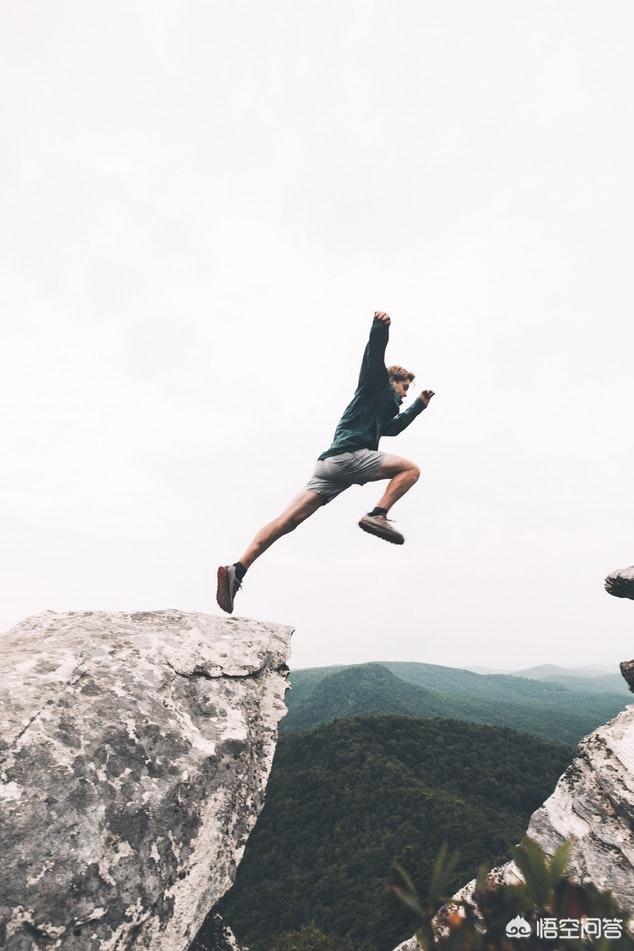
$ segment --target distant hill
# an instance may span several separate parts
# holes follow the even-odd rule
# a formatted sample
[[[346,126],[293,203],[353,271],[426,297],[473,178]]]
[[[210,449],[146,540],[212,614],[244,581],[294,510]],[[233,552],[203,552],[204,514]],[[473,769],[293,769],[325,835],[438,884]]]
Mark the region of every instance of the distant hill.
[[[523,676],[535,679],[548,679],[554,676],[588,678],[593,678],[608,675],[615,675],[618,679],[620,675],[618,671],[618,663],[607,665],[594,665],[578,666],[569,668],[551,664],[546,664],[520,669],[499,669],[475,665],[466,665],[464,669],[481,674],[510,674],[516,676]]]
[[[355,951],[389,951],[413,932],[415,922],[406,908],[385,887],[389,880],[396,881],[391,862],[399,860],[425,895],[434,858],[444,840],[461,855],[448,893],[473,877],[482,862],[487,868],[505,861],[524,832],[529,815],[549,795],[570,759],[570,750],[524,734],[452,720],[389,716],[351,718],[279,739],[263,811],[248,841],[234,886],[217,907],[240,941],[255,951],[271,951],[276,933],[298,930],[313,919],[318,928],[332,937],[333,950],[343,945],[337,938],[351,940]]]
[[[365,714],[404,714],[421,717],[446,716],[477,723],[508,727],[558,742],[572,744],[623,709],[631,696],[624,681],[619,691],[606,689],[580,689],[576,683],[547,682],[508,675],[480,675],[468,670],[421,663],[384,661],[358,665],[307,669],[291,671],[289,678],[292,688],[285,697],[289,712],[280,727],[282,732],[305,730],[336,719]]]
[[[515,676],[520,676],[530,679],[561,683],[582,690],[597,692],[608,692],[622,694],[626,686],[622,676],[616,667],[601,668],[597,667],[566,668],[549,664],[529,668],[515,672]]]
[[[618,663],[608,665],[590,665],[570,667],[563,667],[559,665],[551,664],[545,664],[512,671],[511,672],[517,675],[524,676],[532,676],[538,678],[552,676],[576,676],[586,678],[590,678],[602,676],[613,673],[618,673]]]

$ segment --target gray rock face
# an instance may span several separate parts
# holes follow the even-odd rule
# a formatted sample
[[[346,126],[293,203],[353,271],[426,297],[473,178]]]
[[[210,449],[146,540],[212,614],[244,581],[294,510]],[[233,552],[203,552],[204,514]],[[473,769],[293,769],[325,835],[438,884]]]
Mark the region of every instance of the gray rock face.
[[[60,949],[181,951],[189,946],[206,915],[232,883],[247,838],[261,808],[284,702],[291,627],[170,610],[135,614],[47,613],[28,619],[0,637],[0,943],[13,951]]]
[[[394,951],[422,951],[420,944],[415,937],[413,937],[401,943]]]
[[[620,662],[620,666],[621,674],[627,682],[631,692],[634,692],[634,660]]]
[[[593,883],[600,889],[610,890],[624,909],[634,908],[634,706],[628,706],[621,714],[586,737],[580,743],[575,758],[560,779],[553,793],[531,817],[527,831],[546,854],[552,855],[565,839],[574,838],[569,872],[576,881]],[[512,861],[490,872],[490,882],[514,884],[522,881],[521,873]],[[471,901],[475,884],[473,880],[457,893],[453,898]],[[420,946],[414,938],[398,946],[394,951],[419,951]],[[443,924],[440,912],[438,925]]]
[[[570,867],[573,877],[582,882],[592,882],[601,889],[609,889],[624,908],[634,908],[634,706],[628,706],[626,710],[582,740],[575,758],[559,781],[553,793],[531,818],[527,832],[550,856],[566,838],[575,837]]]
[[[619,569],[612,572],[605,578],[605,589],[612,595],[617,597],[634,599],[634,566],[623,569]]]

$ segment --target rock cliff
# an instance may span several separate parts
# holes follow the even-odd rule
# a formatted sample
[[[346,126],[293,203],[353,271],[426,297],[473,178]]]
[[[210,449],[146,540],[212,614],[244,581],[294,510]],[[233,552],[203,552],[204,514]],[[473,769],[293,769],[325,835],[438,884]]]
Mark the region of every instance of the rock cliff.
[[[560,779],[552,795],[533,813],[526,832],[547,855],[552,855],[565,839],[574,837],[569,873],[579,882],[593,882],[600,889],[610,890],[623,908],[634,908],[634,705],[583,739],[573,760]],[[522,881],[521,874],[512,861],[491,871],[489,881],[515,884]],[[454,899],[471,901],[475,884],[473,880],[456,893]],[[395,951],[419,951],[420,946],[414,938],[399,945]]]
[[[247,838],[261,808],[274,751],[278,723],[283,714],[291,628],[247,620],[168,610],[144,613],[48,612],[27,620],[0,636],[0,839],[3,853],[0,868],[0,943],[13,951],[40,949],[185,951],[209,911],[232,883]]]
[[[574,839],[569,872],[579,882],[591,882],[599,888],[611,891],[623,909],[634,909],[634,704],[583,739],[572,762],[559,780],[553,793],[530,818],[527,833],[547,855],[552,855],[565,839]],[[605,579],[606,590],[615,596],[634,598],[634,567],[613,572]],[[488,877],[491,883],[517,884],[524,879],[513,861],[491,870]],[[634,691],[634,661],[621,663],[621,672]],[[475,885],[473,880],[453,896],[457,900],[471,901]],[[412,937],[393,951],[420,951],[420,944]],[[441,925],[442,913],[437,924]]]

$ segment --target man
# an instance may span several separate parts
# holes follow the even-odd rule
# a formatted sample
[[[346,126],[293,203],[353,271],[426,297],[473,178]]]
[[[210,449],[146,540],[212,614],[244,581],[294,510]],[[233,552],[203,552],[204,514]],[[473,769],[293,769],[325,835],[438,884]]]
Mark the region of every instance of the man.
[[[389,334],[390,318],[385,312],[375,312],[368,343],[364,353],[356,392],[337,426],[331,446],[319,456],[315,470],[305,488],[279,517],[262,528],[237,563],[217,568],[217,602],[224,611],[231,613],[244,575],[253,562],[281,536],[292,531],[317,510],[353,484],[364,484],[369,481],[390,480],[383,495],[374,509],[362,517],[358,524],[364,531],[396,544],[403,544],[404,538],[393,526],[387,515],[393,505],[419,479],[420,471],[417,465],[405,459],[378,451],[379,437],[386,435],[394,436],[406,428],[418,414],[427,407],[434,393],[430,390],[423,390],[411,406],[400,413],[399,408],[415,375],[399,366],[385,367],[384,356]]]

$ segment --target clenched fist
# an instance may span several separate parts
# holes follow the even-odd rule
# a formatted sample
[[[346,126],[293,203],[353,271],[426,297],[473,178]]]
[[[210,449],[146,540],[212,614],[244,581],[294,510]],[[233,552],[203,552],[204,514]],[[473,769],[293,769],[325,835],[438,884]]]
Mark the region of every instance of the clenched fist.
[[[378,320],[386,326],[390,326],[391,320],[388,314],[384,312],[374,312],[374,319]]]
[[[423,404],[426,409],[431,399],[435,395],[433,390],[424,390],[419,394],[418,398]]]

